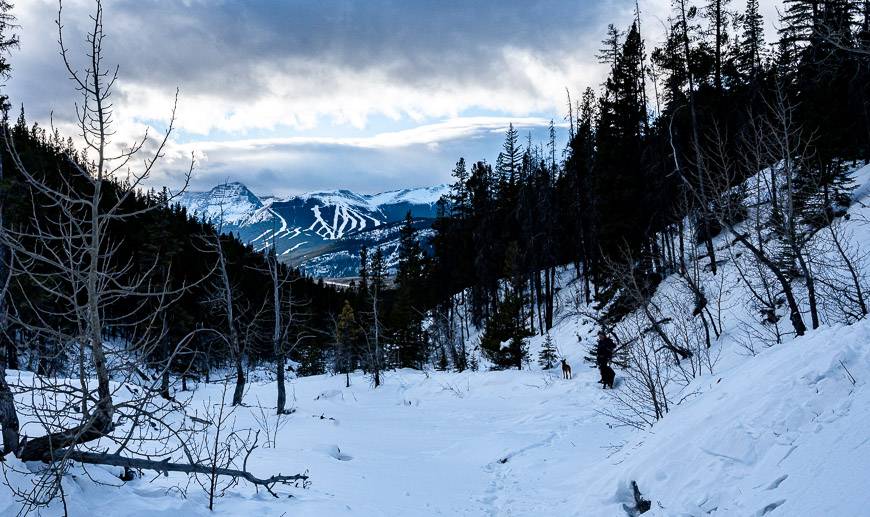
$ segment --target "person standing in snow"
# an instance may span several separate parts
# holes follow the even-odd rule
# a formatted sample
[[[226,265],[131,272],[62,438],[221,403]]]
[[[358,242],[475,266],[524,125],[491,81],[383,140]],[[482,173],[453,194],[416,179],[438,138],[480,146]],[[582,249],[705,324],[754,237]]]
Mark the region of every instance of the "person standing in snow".
[[[601,383],[605,385],[608,375],[608,370],[612,371],[608,365],[613,358],[616,346],[612,339],[609,338],[603,330],[598,333],[598,343],[596,349],[596,361],[601,377]]]

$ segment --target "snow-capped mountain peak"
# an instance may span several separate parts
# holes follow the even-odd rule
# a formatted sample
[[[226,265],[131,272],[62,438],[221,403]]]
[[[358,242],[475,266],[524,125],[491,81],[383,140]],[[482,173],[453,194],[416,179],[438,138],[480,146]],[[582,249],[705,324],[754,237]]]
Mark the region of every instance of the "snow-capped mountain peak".
[[[249,223],[252,216],[265,206],[262,201],[243,184],[238,182],[233,182],[215,186],[209,192],[187,192],[182,195],[179,203],[187,208],[188,212],[204,220],[210,221],[216,224],[233,225],[241,225]]]
[[[345,189],[330,191],[317,191],[283,198],[269,195],[258,197],[240,182],[233,182],[216,186],[209,191],[186,193],[179,202],[193,215],[216,224],[222,222],[224,231],[238,235],[242,240],[261,250],[275,245],[279,256],[304,268],[310,262],[317,265],[314,274],[325,276],[350,276],[356,273],[359,247],[363,244],[376,245],[390,243],[397,238],[398,225],[409,211],[423,229],[428,228],[435,215],[435,204],[450,188],[445,185],[389,191],[375,194],[361,194]]]

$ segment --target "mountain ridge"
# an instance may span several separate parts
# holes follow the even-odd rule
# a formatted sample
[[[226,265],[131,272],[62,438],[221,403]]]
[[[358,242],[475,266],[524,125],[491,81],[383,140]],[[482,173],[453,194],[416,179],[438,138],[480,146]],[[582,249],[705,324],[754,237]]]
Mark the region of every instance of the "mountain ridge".
[[[360,246],[381,246],[395,250],[400,223],[410,211],[422,238],[429,237],[431,222],[435,217],[437,201],[449,191],[447,184],[424,187],[400,189],[371,194],[360,194],[347,189],[325,190],[284,197],[269,195],[256,195],[241,182],[235,181],[217,185],[208,191],[185,192],[178,201],[193,216],[216,224],[222,232],[235,235],[261,252],[274,246],[280,259],[313,275],[330,278],[355,276],[359,268],[358,251]],[[396,253],[388,252],[387,270],[395,269]]]

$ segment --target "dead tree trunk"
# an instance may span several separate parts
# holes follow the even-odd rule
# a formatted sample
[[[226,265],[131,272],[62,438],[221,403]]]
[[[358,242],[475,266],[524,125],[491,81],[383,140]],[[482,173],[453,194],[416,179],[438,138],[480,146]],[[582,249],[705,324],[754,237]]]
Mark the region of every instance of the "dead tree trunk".
[[[220,224],[214,233],[215,249],[218,255],[218,270],[221,291],[221,300],[227,325],[229,347],[232,354],[236,371],[236,383],[231,404],[236,407],[242,403],[246,381],[243,360],[243,352],[236,320],[232,285],[229,278],[226,259],[222,246]]]
[[[161,397],[167,400],[171,400],[170,385],[170,372],[169,363],[171,356],[169,341],[168,316],[164,313],[162,319],[162,326],[161,345],[162,359],[164,363],[164,367],[161,376],[161,384],[160,391]]]
[[[736,231],[731,225],[728,225],[730,231],[735,235],[736,239],[754,255],[759,262],[760,262],[772,272],[779,282],[787,301],[790,312],[790,320],[797,336],[803,336],[807,329],[800,312],[799,306],[795,297],[790,283],[788,279],[778,266],[762,251],[751,243],[745,235]]]
[[[268,264],[273,290],[273,329],[272,340],[276,363],[277,401],[276,411],[279,416],[285,412],[286,397],[285,376],[286,360],[284,346],[284,336],[282,318],[282,285],[276,251],[277,238],[275,238],[268,256]],[[273,227],[273,237],[275,232]]]
[[[19,423],[14,402],[14,396],[6,380],[6,367],[11,363],[9,355],[14,352],[14,348],[7,345],[4,356],[0,363],[0,426],[2,426],[3,448],[1,457],[6,454],[17,451],[19,442]],[[0,335],[4,340],[9,338],[6,335],[7,320],[6,315],[6,296],[11,276],[11,271],[8,265],[9,258],[9,250],[0,237],[0,285],[2,289],[0,293]],[[4,198],[5,194],[0,193],[0,232],[4,232]],[[3,157],[0,153],[0,183],[3,179]],[[4,119],[2,130],[6,139],[7,126]]]
[[[267,478],[259,478],[245,469],[236,469],[217,467],[195,463],[178,463],[170,462],[168,458],[162,461],[139,458],[127,457],[115,454],[107,454],[65,449],[67,450],[56,450],[41,457],[39,459],[46,462],[69,460],[87,464],[106,465],[154,471],[159,473],[178,472],[182,473],[224,476],[247,481],[255,485],[265,487],[273,496],[278,497],[271,489],[277,484],[286,484],[300,481],[304,482],[310,477],[305,474],[283,475],[273,475]]]
[[[717,263],[711,234],[709,210],[705,177],[706,171],[699,133],[696,107],[695,103],[694,80],[693,75],[687,64],[686,70],[689,88],[688,96],[692,130],[693,146],[695,152],[698,183],[701,222],[704,239],[710,261],[711,271],[714,276],[717,272]],[[684,55],[690,57],[689,31],[684,0],[680,0],[679,3],[682,22]]]

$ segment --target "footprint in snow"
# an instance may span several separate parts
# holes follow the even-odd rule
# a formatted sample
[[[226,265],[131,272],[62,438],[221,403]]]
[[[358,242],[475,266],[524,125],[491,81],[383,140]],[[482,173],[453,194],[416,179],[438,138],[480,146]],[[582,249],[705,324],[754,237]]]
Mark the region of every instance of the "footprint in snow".
[[[339,461],[349,461],[354,458],[350,455],[342,452],[337,445],[330,445],[332,446],[327,446],[325,451],[327,455],[328,455]]]
[[[766,515],[770,513],[787,501],[783,499],[771,503],[767,505],[756,513],[756,516],[759,517]]]
[[[788,474],[787,474],[778,478],[771,483],[766,489],[767,490],[773,490],[779,487],[781,483],[787,479],[788,478]]]

